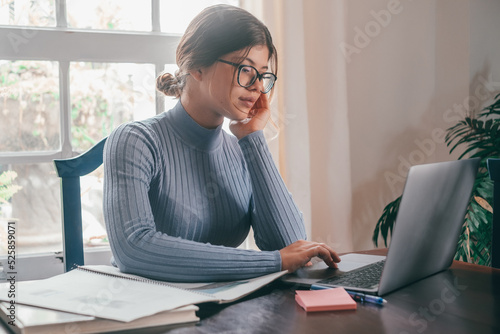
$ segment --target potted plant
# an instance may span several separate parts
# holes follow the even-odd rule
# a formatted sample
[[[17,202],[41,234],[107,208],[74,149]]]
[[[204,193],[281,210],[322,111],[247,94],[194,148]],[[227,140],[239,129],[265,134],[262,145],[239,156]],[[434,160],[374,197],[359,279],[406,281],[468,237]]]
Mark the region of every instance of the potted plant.
[[[471,199],[465,216],[455,259],[483,265],[491,265],[491,238],[493,191],[493,183],[489,177],[486,162],[488,158],[496,158],[500,157],[500,116],[500,93],[494,97],[494,102],[477,114],[473,113],[448,129],[445,139],[451,153],[459,147],[464,148],[464,152],[460,155],[458,159],[466,157],[477,157],[481,158],[480,166],[473,189]],[[387,247],[388,237],[392,234],[401,198],[400,196],[385,207],[375,227],[372,240],[377,247],[380,233]]]
[[[5,206],[9,205],[8,201],[15,193],[21,189],[21,187],[13,184],[14,179],[17,177],[17,173],[14,171],[6,171],[0,174],[0,218],[5,214]]]

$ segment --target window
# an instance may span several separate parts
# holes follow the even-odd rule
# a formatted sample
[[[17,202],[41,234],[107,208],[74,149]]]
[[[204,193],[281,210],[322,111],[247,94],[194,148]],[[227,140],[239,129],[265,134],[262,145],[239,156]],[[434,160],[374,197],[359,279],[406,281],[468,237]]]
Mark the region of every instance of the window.
[[[175,71],[175,50],[181,35],[193,17],[205,7],[219,3],[239,5],[239,0],[185,0],[181,1],[161,0],[141,1],[105,0],[2,0],[0,4],[0,130],[0,184],[6,191],[0,190],[0,243],[5,233],[6,219],[14,218],[18,220],[17,251],[19,255],[62,251],[62,237],[59,181],[52,163],[54,158],[67,158],[78,155],[106,136],[122,122],[147,118],[172,107],[176,101],[155,92],[155,77],[165,69]],[[82,202],[84,222],[84,239],[88,247],[107,243],[102,215],[102,168],[82,179]],[[6,253],[6,243],[1,243],[0,256]]]

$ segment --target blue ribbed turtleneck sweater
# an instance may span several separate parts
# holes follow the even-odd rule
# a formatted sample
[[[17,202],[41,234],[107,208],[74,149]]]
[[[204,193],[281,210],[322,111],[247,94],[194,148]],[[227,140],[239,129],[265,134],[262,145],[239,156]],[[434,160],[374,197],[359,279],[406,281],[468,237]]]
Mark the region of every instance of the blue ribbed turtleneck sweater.
[[[192,282],[243,279],[281,270],[280,249],[300,239],[306,238],[302,216],[285,186],[273,161],[261,130],[239,140],[223,131],[221,126],[215,129],[204,129],[192,119],[179,102],[173,109],[147,120],[121,125],[110,135],[106,143],[104,155],[104,213],[108,235],[115,263],[121,271],[162,280]],[[261,251],[237,249],[247,236],[250,226],[254,228],[255,242]]]

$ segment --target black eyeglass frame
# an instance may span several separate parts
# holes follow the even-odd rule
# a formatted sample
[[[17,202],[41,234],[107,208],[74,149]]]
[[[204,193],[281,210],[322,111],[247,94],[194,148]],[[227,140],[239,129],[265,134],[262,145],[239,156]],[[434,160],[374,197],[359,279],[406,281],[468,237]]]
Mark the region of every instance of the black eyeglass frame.
[[[240,86],[244,88],[247,88],[251,86],[255,83],[256,79],[262,80],[265,74],[266,75],[270,75],[275,78],[274,79],[272,84],[267,90],[263,91],[261,91],[261,93],[266,94],[272,89],[277,79],[277,77],[274,73],[270,72],[265,72],[261,74],[256,68],[250,65],[242,64],[240,64],[228,61],[221,59],[217,59],[217,61],[231,65],[237,68],[238,72],[237,81]],[[254,69],[257,75],[254,78],[248,85],[244,85],[240,83],[240,75],[241,69],[244,67],[250,67]]]

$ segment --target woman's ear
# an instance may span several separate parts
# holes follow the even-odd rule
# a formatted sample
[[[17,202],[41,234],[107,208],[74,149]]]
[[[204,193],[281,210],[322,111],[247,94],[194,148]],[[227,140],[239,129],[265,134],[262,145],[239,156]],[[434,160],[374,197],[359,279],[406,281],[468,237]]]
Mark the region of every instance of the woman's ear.
[[[201,81],[202,79],[203,73],[202,69],[196,69],[189,72],[192,77],[197,81]]]

